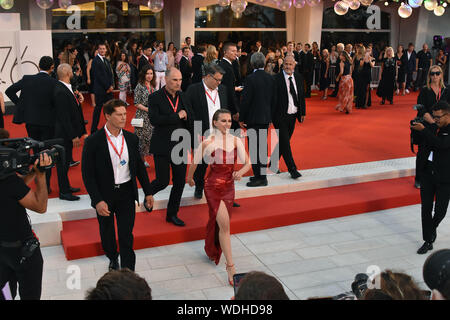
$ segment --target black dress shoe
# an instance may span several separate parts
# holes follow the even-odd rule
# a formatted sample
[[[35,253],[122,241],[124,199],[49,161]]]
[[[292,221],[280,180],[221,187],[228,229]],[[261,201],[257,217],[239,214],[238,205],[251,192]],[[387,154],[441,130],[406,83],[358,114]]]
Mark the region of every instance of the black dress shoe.
[[[414,187],[418,189],[420,189],[421,185],[420,187],[420,182],[419,181],[415,181]]]
[[[73,167],[79,165],[80,163],[80,161],[72,161],[69,163],[69,167]]]
[[[417,253],[420,254],[424,254],[428,252],[428,251],[433,249],[433,247],[432,243],[428,242],[426,242],[418,249]]]
[[[383,99],[380,104],[383,105],[385,104],[385,100]]]
[[[80,188],[76,188],[70,187],[69,189],[71,193],[76,193],[80,191]]]
[[[203,195],[203,189],[201,188],[197,188],[197,187],[195,188],[194,197],[198,199],[202,199]]]
[[[302,175],[296,170],[291,170],[293,171],[289,171],[292,179],[297,179],[301,177]]]
[[[70,193],[60,193],[59,197],[61,200],[74,201],[80,200],[80,197],[78,196],[73,195]]]
[[[172,216],[170,217],[166,217],[166,222],[168,222],[172,223],[177,226],[185,226],[185,223],[180,219],[176,216]]]
[[[241,205],[235,202],[233,202],[233,207],[241,207]]]
[[[120,268],[119,264],[118,259],[113,259],[115,260],[110,260],[109,267],[109,271],[114,270],[119,270]]]
[[[254,179],[254,180],[247,183],[246,186],[249,187],[256,187],[267,186],[268,184],[267,178],[262,178],[257,179]]]

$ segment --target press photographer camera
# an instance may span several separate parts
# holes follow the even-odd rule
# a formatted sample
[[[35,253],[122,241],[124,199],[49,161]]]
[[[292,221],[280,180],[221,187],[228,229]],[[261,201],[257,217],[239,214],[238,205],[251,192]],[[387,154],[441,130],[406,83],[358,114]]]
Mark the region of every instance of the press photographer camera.
[[[415,123],[421,123],[425,125],[429,123],[425,121],[424,117],[427,112],[427,110],[423,104],[417,104],[413,106],[413,109],[417,111],[417,115],[414,119],[410,121],[410,126],[412,126],[414,122]],[[423,143],[423,138],[421,134],[420,134],[416,131],[412,129],[411,128],[410,139],[410,144],[411,150],[413,153],[417,153],[414,151],[414,145],[419,145]]]
[[[39,164],[37,168],[42,172],[53,167],[57,163],[64,163],[65,159],[64,147],[60,146],[63,144],[63,139],[54,139],[41,142],[28,138],[19,138],[15,139],[0,139],[0,180],[16,172],[22,175],[27,175],[30,171],[30,166],[33,165],[40,156],[45,153],[52,161],[50,166],[43,167]],[[30,153],[33,149],[33,154]]]
[[[41,295],[43,264],[39,241],[32,229],[26,209],[41,213],[46,213],[47,209],[48,193],[46,183],[46,169],[50,168],[64,156],[64,148],[58,145],[61,140],[50,140],[41,142],[28,138],[18,139],[0,139],[0,202],[2,206],[0,213],[0,290],[8,282],[11,289],[11,296],[15,297],[18,282],[21,300],[39,300]],[[27,186],[33,179],[35,186],[34,190]]]

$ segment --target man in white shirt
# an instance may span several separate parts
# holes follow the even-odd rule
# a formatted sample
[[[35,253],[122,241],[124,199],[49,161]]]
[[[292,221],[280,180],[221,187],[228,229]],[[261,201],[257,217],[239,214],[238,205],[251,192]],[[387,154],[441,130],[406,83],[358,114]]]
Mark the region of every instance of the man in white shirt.
[[[153,52],[152,57],[154,64],[156,79],[156,90],[158,90],[166,85],[165,78],[165,73],[167,69],[168,62],[168,58],[167,54],[162,50],[164,50],[164,46],[162,42],[158,42],[156,50]]]
[[[135,201],[139,201],[136,178],[138,178],[145,195],[145,202],[147,211],[151,211],[153,203],[148,175],[144,164],[139,154],[138,148],[139,140],[137,136],[123,129],[126,123],[126,103],[120,100],[114,99],[109,101],[104,105],[103,112],[107,121],[105,127],[86,139],[82,157],[82,178],[91,199],[91,205],[96,209],[100,232],[102,247],[110,261],[109,269],[119,269],[118,254],[117,250],[114,221],[114,215],[116,216],[118,231],[118,238],[120,249],[120,267],[134,271],[136,258],[133,249],[133,230],[135,218]]]

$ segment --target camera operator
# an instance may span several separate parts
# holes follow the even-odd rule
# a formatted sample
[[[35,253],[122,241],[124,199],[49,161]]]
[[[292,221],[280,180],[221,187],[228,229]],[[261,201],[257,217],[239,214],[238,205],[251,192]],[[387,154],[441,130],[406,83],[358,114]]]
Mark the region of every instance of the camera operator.
[[[444,85],[442,68],[434,64],[429,70],[427,77],[427,84],[422,88],[418,97],[417,102],[425,107],[423,118],[426,123],[424,124],[434,124],[434,120],[431,116],[433,105],[440,101],[445,101],[450,102],[450,90]],[[427,160],[430,151],[424,147],[423,140],[419,138],[418,145],[418,149],[416,159],[416,166],[415,187],[420,189],[422,172],[424,171]],[[420,110],[417,115],[420,116]]]
[[[0,179],[0,201],[2,208],[0,215],[0,288],[3,288],[7,282],[13,280],[18,282],[19,286],[19,291],[21,300],[39,300],[41,295],[41,291],[43,267],[43,259],[39,248],[39,244],[33,232],[29,222],[26,210],[27,209],[40,213],[45,213],[47,209],[47,204],[48,196],[46,184],[45,172],[41,172],[38,166],[45,167],[51,165],[52,159],[45,153],[40,155],[40,159],[36,160],[32,170],[27,176],[20,176],[15,173]],[[31,190],[27,185],[34,178],[36,190]],[[16,287],[15,283],[12,283],[12,288]]]
[[[424,147],[429,155],[425,165],[425,169],[421,175],[421,187],[420,191],[421,199],[422,231],[424,243],[417,253],[424,254],[428,251],[433,249],[433,243],[436,238],[436,231],[439,224],[445,216],[449,202],[450,193],[450,105],[446,101],[441,100],[433,106],[432,111],[435,124],[426,127],[421,123],[414,122],[411,127],[414,130],[420,131],[424,139]],[[434,216],[432,215],[434,198],[436,199],[434,211]]]

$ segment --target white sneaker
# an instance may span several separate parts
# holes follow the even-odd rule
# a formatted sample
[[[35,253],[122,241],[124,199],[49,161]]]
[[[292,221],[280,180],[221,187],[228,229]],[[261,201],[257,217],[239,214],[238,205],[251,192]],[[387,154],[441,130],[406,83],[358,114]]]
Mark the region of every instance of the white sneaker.
[[[406,91],[406,94],[409,94],[410,93],[408,89],[406,89],[405,93]]]
[[[144,164],[146,168],[149,168],[150,166],[145,160]]]

